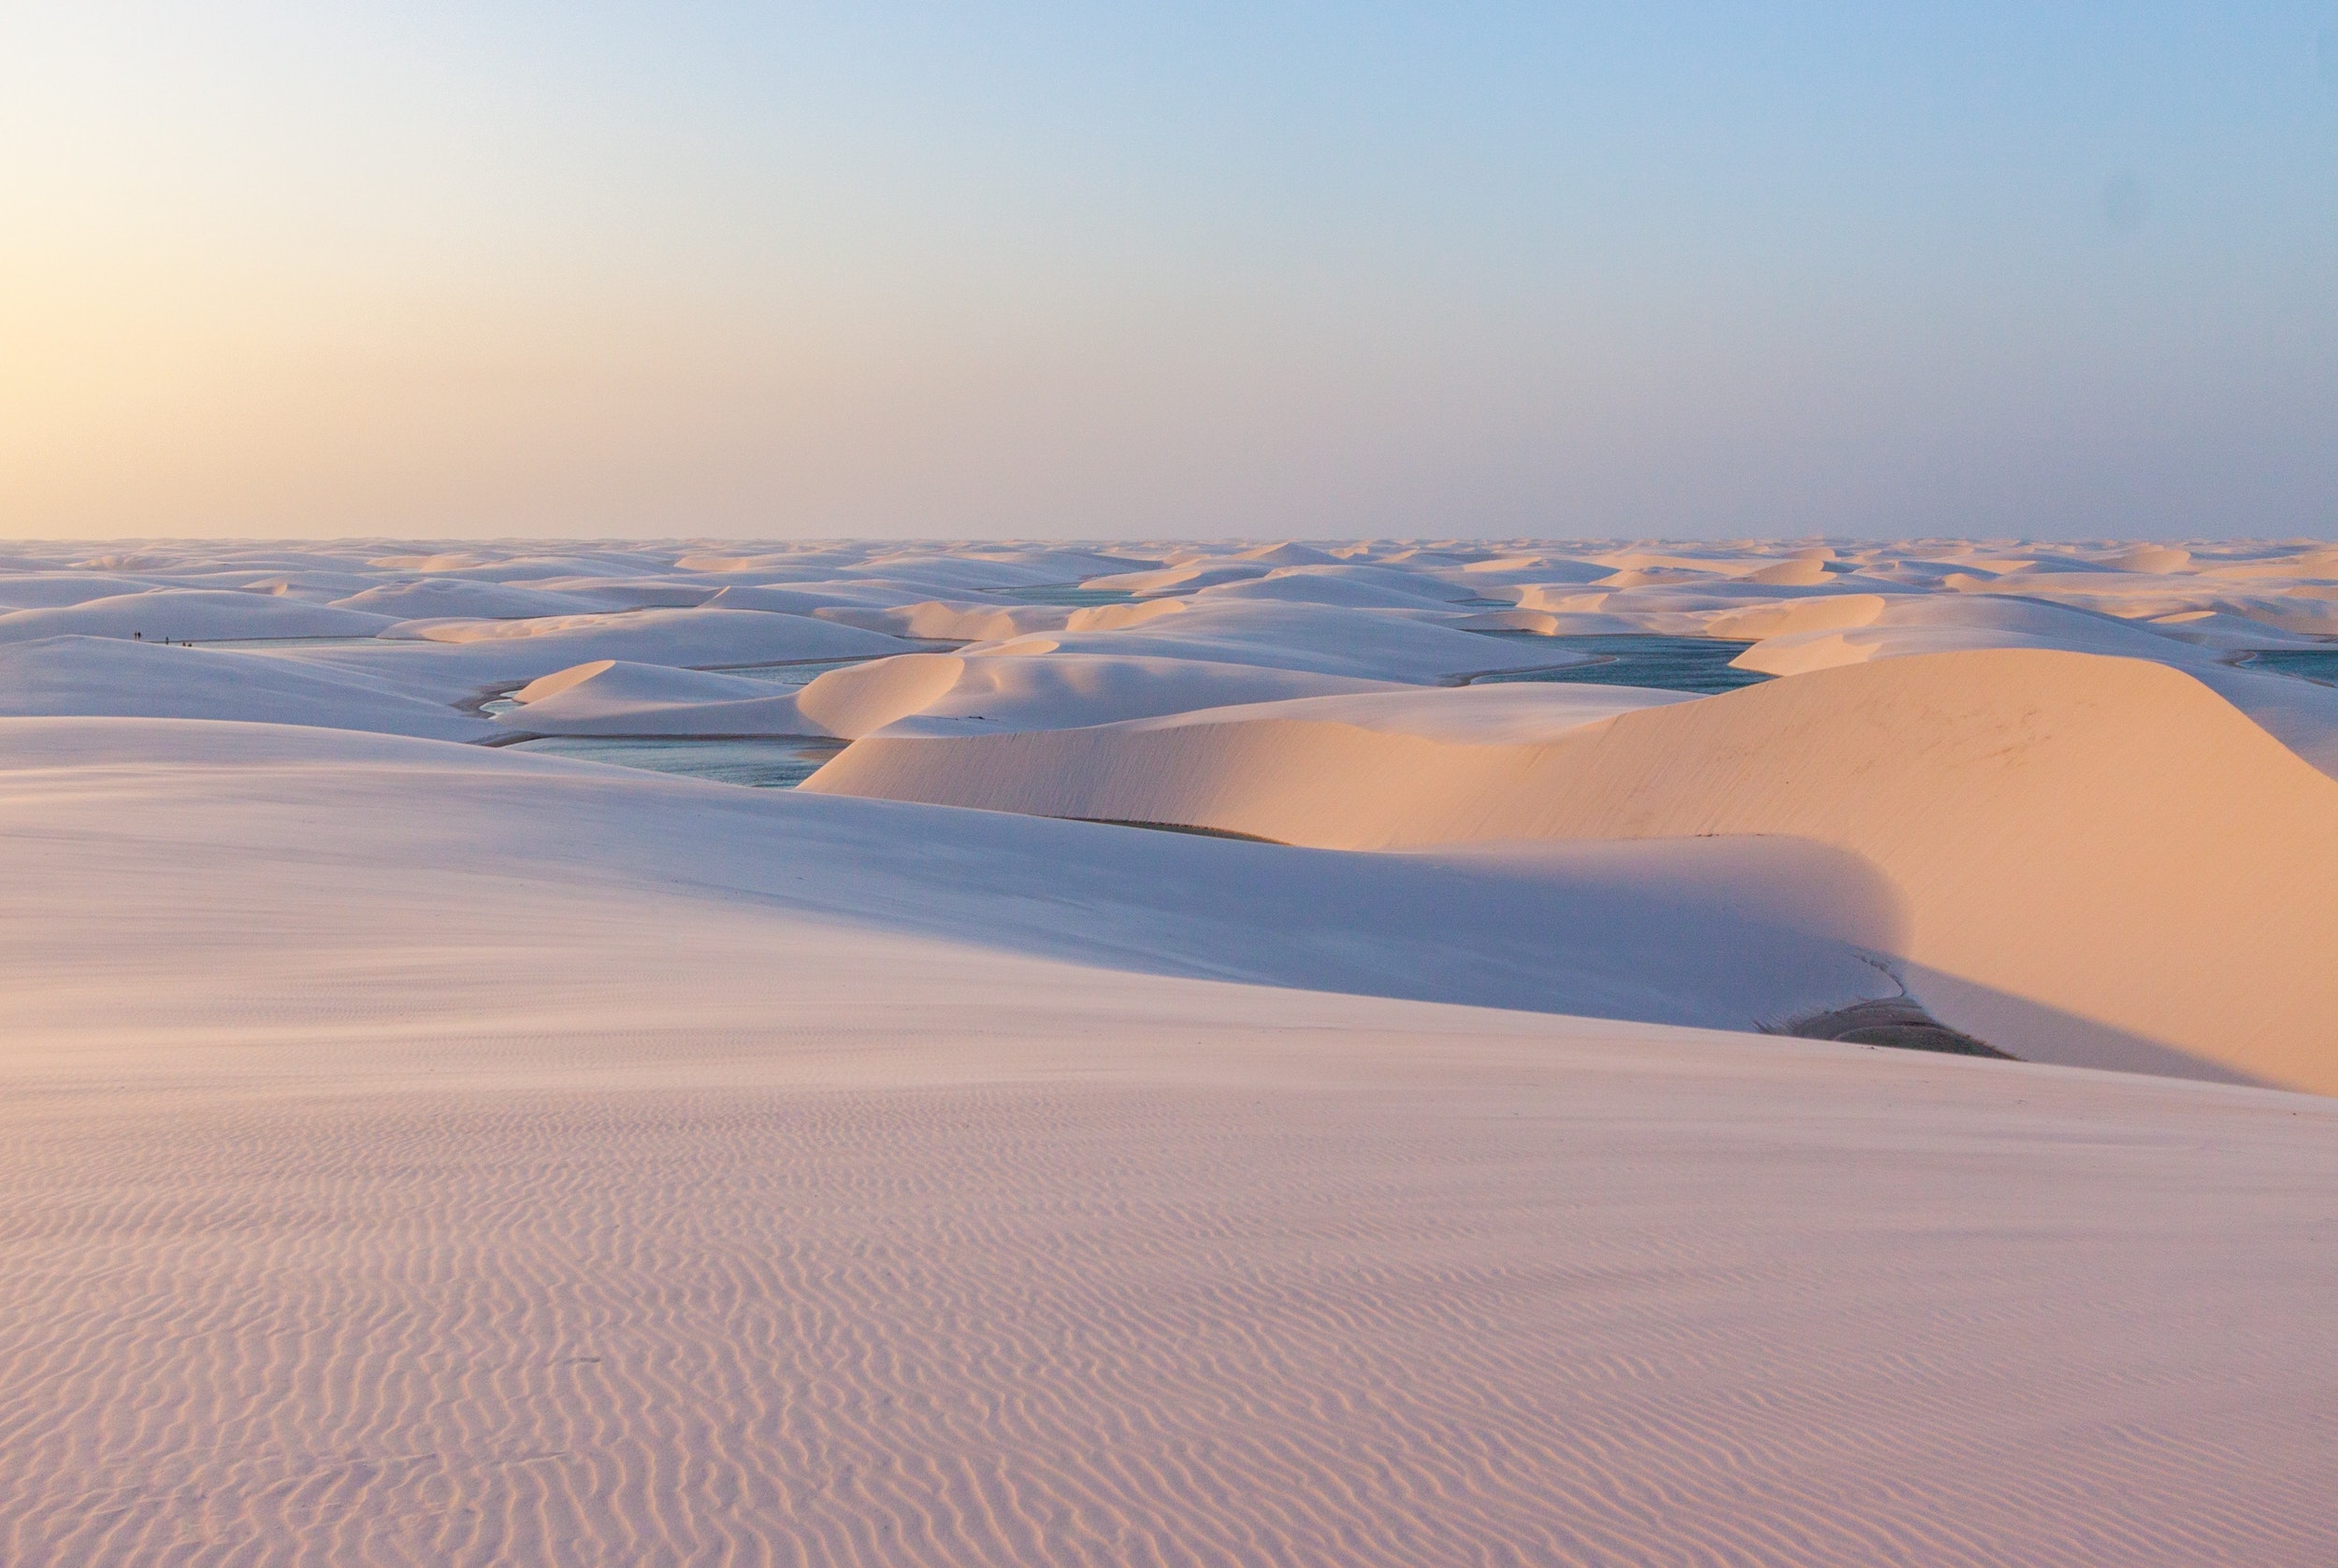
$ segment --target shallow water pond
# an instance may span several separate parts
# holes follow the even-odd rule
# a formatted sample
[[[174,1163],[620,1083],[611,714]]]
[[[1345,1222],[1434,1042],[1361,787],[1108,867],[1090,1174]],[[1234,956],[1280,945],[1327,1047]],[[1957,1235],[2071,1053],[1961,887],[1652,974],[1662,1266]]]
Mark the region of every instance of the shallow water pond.
[[[822,674],[869,661],[866,657],[838,660],[806,661],[744,666],[716,667],[714,672],[766,683],[780,690],[802,688]],[[490,717],[520,711],[525,705],[516,700],[516,693],[525,687],[514,686],[482,703],[479,711]]]
[[[2252,654],[2245,662],[2247,666],[2273,670],[2329,685],[2338,685],[2338,646],[2328,648],[2267,650]]]
[[[1012,603],[1080,608],[1135,602],[1137,596],[1127,591],[1087,589],[1073,583],[980,590],[984,596]]]
[[[554,736],[513,741],[508,749],[566,756],[752,787],[793,788],[844,747],[844,741],[803,738],[589,737]],[[778,690],[800,688],[830,671],[869,661],[863,658],[725,667],[719,672],[769,683]],[[490,717],[523,710],[512,690],[481,704],[481,712]]]
[[[843,749],[843,741],[793,739],[662,739],[588,737],[545,737],[513,743],[505,749],[558,755],[753,787],[793,788]]]
[[[1507,632],[1483,634],[1560,654],[1597,655],[1601,662],[1564,669],[1491,675],[1478,678],[1472,684],[1535,683],[1583,683],[1711,694],[1760,683],[1771,676],[1729,667],[1750,643],[1650,634],[1614,634],[1543,637],[1529,633]]]

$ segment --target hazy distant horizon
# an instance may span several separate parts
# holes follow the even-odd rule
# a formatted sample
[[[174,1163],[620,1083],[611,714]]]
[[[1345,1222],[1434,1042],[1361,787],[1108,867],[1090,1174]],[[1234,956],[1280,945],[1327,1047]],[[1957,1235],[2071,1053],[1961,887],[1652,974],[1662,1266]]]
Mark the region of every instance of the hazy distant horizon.
[[[2338,527],[2338,13],[2324,4],[1965,8],[1931,17],[1793,10],[1449,14],[1424,7],[1198,7],[1149,18],[1047,7],[982,17],[897,2],[829,17],[720,3],[549,13],[510,3],[320,13],[243,3],[185,12],[108,3],[0,18],[0,132],[15,161],[0,207],[0,535],[62,538],[2330,538]]]
[[[947,550],[1040,547],[1120,552],[1233,550],[1283,542],[1329,549],[1367,546],[1597,553],[1632,549],[1697,549],[1731,546],[1797,550],[1833,546],[1862,548],[1882,544],[2004,549],[2099,546],[2107,550],[2145,543],[2218,549],[2269,549],[2338,542],[2338,528],[2316,534],[2267,535],[801,535],[696,533],[584,535],[519,532],[459,534],[164,534],[67,537],[0,536],[0,554],[55,547],[81,554],[91,548],[188,545],[438,548],[453,551],[498,543],[597,551],[652,550],[680,546],[905,546]]]

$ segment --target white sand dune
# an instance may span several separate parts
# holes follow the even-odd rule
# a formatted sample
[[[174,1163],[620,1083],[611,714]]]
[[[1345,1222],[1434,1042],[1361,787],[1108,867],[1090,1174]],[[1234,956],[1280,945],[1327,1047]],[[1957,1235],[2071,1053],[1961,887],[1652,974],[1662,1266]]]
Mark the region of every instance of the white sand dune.
[[[0,1296],[0,1555],[15,1565],[188,1561],[374,1563],[1618,1561],[2315,1564],[2329,1549],[2331,1255],[2300,1199],[2338,1180],[2338,1108],[2261,1091],[1077,969],[892,929],[879,908],[846,925],[657,864],[681,845],[723,861],[747,819],[823,821],[797,869],[905,860],[883,805],[784,798],[510,755],[319,732],[82,721],[0,725],[0,956],[11,1001],[0,1172],[11,1287]],[[919,825],[1208,856],[1304,853],[937,811]],[[1023,912],[1033,928],[1099,924],[1076,900]],[[610,823],[630,824],[632,849],[593,851]]]
[[[661,661],[683,664],[749,663],[849,656],[904,651],[902,640],[808,616],[709,609],[654,609],[636,611],[505,619],[418,620],[397,623],[385,636],[455,644],[497,640],[524,640],[566,651],[584,650],[586,657],[621,657],[626,653],[661,655]]]
[[[1992,648],[2055,649],[2158,661],[2181,669],[2223,697],[2324,773],[2338,777],[2338,689],[2231,666],[2223,659],[2243,649],[2316,645],[2271,626],[2251,638],[2235,629],[2245,618],[2219,615],[2215,628],[2197,630],[2191,620],[2138,622],[2025,598],[1948,597],[1876,600],[1874,614],[1832,624],[1790,621],[1773,635],[1747,619],[1733,624],[1767,638],[1737,658],[1739,667],[1782,676],[1906,655]],[[1795,609],[1815,611],[1824,601]]]
[[[515,694],[523,707],[498,716],[505,728],[549,735],[726,736],[765,735],[855,738],[876,732],[948,734],[1080,726],[1183,712],[1223,703],[1402,689],[1390,683],[1202,661],[1073,655],[1046,657],[1007,650],[983,655],[905,654],[821,674],[796,692],[774,694],[770,686],[734,677],[604,660],[575,667],[532,683]]]
[[[1609,574],[1612,569],[1600,564],[1562,555],[1535,554],[1500,554],[1460,565],[1453,580],[1468,584],[1474,593],[1493,599],[1507,597],[1498,591],[1503,585],[1551,588],[1568,584],[1587,584]]]
[[[657,574],[622,579],[600,575],[580,575],[530,581],[530,588],[583,597],[612,609],[629,610],[681,609],[699,607],[710,600],[720,588],[686,574]]]
[[[497,714],[495,721],[504,730],[534,735],[587,736],[797,736],[824,734],[798,711],[796,690],[777,688],[772,682],[714,672],[604,659],[578,665],[532,681],[512,694],[520,708]]]
[[[1201,602],[1241,601],[1275,601],[1321,604],[1357,608],[1442,609],[1471,596],[1468,590],[1432,577],[1393,568],[1345,564],[1280,567],[1261,577],[1226,583],[1200,589],[1194,596]]]
[[[1764,611],[1741,611],[1710,624],[1720,633],[1762,640],[1737,661],[1743,668],[1782,675],[1910,653],[1986,648],[2032,647],[2161,660],[2190,669],[2208,669],[2214,662],[2178,623],[2128,619],[2020,596],[1855,596],[1805,600]],[[2265,626],[2251,646],[2292,646],[2299,639]],[[1775,630],[1764,622],[1764,613],[1777,616]]]
[[[2338,789],[2333,714],[2338,552],[2312,543],[1517,541],[1205,543],[22,542],[0,566],[0,608],[90,631],[0,643],[0,1564],[1512,1563],[2325,1564],[2338,1558],[2338,1352],[2329,1333],[2338,1127]],[[470,743],[519,734],[850,739],[808,790],[756,790]],[[1574,632],[1744,640],[1776,680],[1723,697],[1562,682],[1460,685],[1481,670],[1581,663]],[[121,604],[283,628],[316,611],[401,633],[227,651],[128,641]],[[2026,1062],[1825,1043],[1772,1032],[1909,1017],[1909,997]],[[1643,644],[1615,668],[1694,685],[1730,654]],[[657,761],[805,748],[546,741]],[[1262,842],[1053,818],[1088,815],[1292,841]]]
[[[1703,635],[1728,640],[1778,640],[1873,625],[1885,614],[1889,602],[1881,595],[1846,593],[1754,605],[1714,612],[1704,620]],[[1766,669],[1764,665],[1741,660],[1745,668]]]
[[[11,610],[36,609],[71,606],[110,597],[144,593],[162,585],[157,583],[106,573],[33,569],[0,573],[0,606]]]
[[[824,618],[914,640],[968,642],[1010,639],[1030,633],[1065,629],[1074,612],[1071,609],[1051,606],[984,604],[927,599],[913,604],[882,608],[841,608],[823,611]]]
[[[1087,579],[1080,586],[1090,589],[1145,595],[1173,592],[1191,593],[1223,584],[1264,578],[1275,568],[1256,562],[1212,562],[1198,560],[1152,569],[1108,573]]]
[[[1183,613],[1148,620],[1124,629],[1049,633],[1050,652],[1124,655],[1266,668],[1415,683],[1454,683],[1467,676],[1569,662],[1565,655],[1494,641],[1434,622],[1376,613],[1361,607],[1296,602],[1246,602],[1194,598]]]
[[[1452,690],[1377,686],[1355,691],[1180,712],[1141,727],[1148,731],[1196,726],[1207,728],[1277,721],[1339,726],[1371,732],[1466,745],[1537,744],[1627,712],[1693,700],[1691,694],[1592,683],[1521,683],[1487,684]],[[912,726],[896,726],[883,733],[885,738],[921,733]]]
[[[1328,847],[1384,848],[1455,842],[1750,834],[1792,836],[1847,850],[1877,868],[1899,895],[1905,925],[1885,943],[1915,993],[1941,1017],[2021,1057],[2093,1065],[2217,1075],[2338,1093],[2338,784],[2311,770],[2198,682],[2157,664],[2054,653],[1998,652],[1933,655],[1829,670],[1704,700],[1624,714],[1538,746],[1461,745],[1245,711],[1082,730],[956,740],[873,738],[852,746],[804,786],[815,790],[1066,816],[1174,822]]]
[[[894,583],[921,583],[932,588],[1011,588],[1057,583],[1098,568],[1099,559],[1090,553],[1072,552],[1068,558],[1049,559],[1047,553],[1034,553],[1024,558],[1007,558],[1003,554],[975,551],[939,552],[916,550],[877,552],[869,555],[859,567],[860,575]]]
[[[876,732],[909,734],[1068,728],[1179,713],[1223,705],[1407,690],[1399,683],[1245,664],[1220,664],[1206,660],[1056,652],[1017,655],[1010,647],[986,656],[969,651],[952,683],[913,708],[858,708],[833,717],[829,732],[851,738]],[[839,689],[859,672],[842,671],[824,679]],[[815,705],[825,694],[807,688],[803,700]]]
[[[2100,547],[1763,547],[1326,545],[1288,551],[1147,544],[1115,553],[1051,547],[889,548],[844,542],[724,553],[646,545],[570,544],[540,551],[233,545],[202,543],[25,554],[0,575],[0,601],[66,607],[89,597],[147,601],[154,585],[240,589],[230,607],[295,631],[281,617],[303,603],[421,611],[378,646],[306,648],[285,640],[285,657],[420,701],[461,708],[586,661],[689,669],[881,655],[969,639],[1058,660],[1174,661],[1186,673],[1142,701],[1008,700],[931,716],[973,725],[1057,726],[1271,698],[1226,673],[1245,668],[1416,684],[1451,683],[1491,669],[1580,659],[1562,643],[1485,639],[1482,631],[1764,638],[1748,663],[1794,670],[1865,656],[1959,646],[2062,646],[2169,659],[2213,685],[2316,765],[2338,772],[2338,697],[2295,676],[2229,668],[2250,649],[2338,646],[2267,624],[2268,607],[2327,606],[2338,593],[2327,552],[2288,546],[2198,546],[2147,558],[2153,569],[2112,569],[2133,552]],[[1183,572],[1182,585],[1125,605],[1026,605],[995,597],[1131,571]],[[2084,582],[2115,616],[1948,588],[1950,577],[2034,593],[2038,584]],[[651,733],[793,732],[797,721],[672,712],[645,721]],[[1681,582],[1589,588],[1590,582],[1634,570],[1676,574]],[[1195,587],[1221,568],[1248,588]],[[1281,601],[1281,594],[1343,598],[1338,604]],[[637,602],[671,606],[630,614],[611,608]],[[735,618],[744,610],[783,617],[760,624]],[[1093,683],[1067,667],[1067,690]],[[1519,608],[1479,610],[1489,595]]]
[[[0,645],[0,715],[210,719],[355,729],[444,740],[478,740],[497,733],[491,723],[442,702],[419,698],[357,672],[316,667],[256,653],[137,642],[105,637],[65,636]]]
[[[185,814],[238,835],[275,835],[270,814],[380,818],[379,830],[352,840],[387,856],[413,819],[431,823],[430,843],[407,845],[412,870],[553,864],[569,879],[665,885],[977,944],[1174,974],[1720,1027],[1752,1028],[1896,990],[1857,951],[1894,918],[1872,873],[1840,853],[1788,843],[1684,842],[1547,846],[1535,854],[1359,855],[799,795],[775,796],[508,753],[252,726],[61,721],[2,726],[19,778],[36,776],[43,793],[89,786],[99,820],[130,810],[152,821]],[[167,755],[171,770],[139,786],[137,758]]]
[[[813,583],[801,588],[758,583],[729,583],[708,599],[706,608],[724,610],[752,610],[810,616],[828,607],[873,605],[881,607],[899,602],[893,594],[869,592],[865,585]]]
[[[375,584],[334,601],[337,607],[392,616],[398,621],[470,621],[499,618],[521,619],[613,611],[627,608],[598,590],[555,589],[539,585],[522,586],[461,578],[431,578]]]
[[[392,617],[313,604],[287,597],[218,589],[161,588],[0,613],[0,643],[74,635],[163,640],[224,640],[272,638],[368,637],[394,624]]]
[[[563,553],[541,553],[506,546],[431,556],[394,555],[372,561],[376,568],[492,583],[535,585],[552,582],[583,579],[619,581],[665,570],[673,561],[671,550],[630,550],[599,542]]]

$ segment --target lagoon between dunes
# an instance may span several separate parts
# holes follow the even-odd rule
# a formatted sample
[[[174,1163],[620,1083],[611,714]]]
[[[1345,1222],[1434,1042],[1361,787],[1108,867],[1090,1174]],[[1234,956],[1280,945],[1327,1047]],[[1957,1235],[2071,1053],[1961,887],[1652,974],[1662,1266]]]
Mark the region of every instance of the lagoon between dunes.
[[[0,1561],[7,1563],[2328,1563],[2338,1552],[2338,549],[2319,542],[764,542],[527,541],[11,543],[0,560]]]

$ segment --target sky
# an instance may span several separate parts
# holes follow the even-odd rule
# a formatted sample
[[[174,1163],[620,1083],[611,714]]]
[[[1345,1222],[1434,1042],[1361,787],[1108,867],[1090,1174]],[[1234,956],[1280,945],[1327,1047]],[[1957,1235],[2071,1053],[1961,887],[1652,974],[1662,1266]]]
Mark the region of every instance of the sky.
[[[1172,7],[498,3],[139,5],[0,0],[0,532],[10,536],[1494,537],[2323,537],[2338,534],[2338,4],[1585,5],[1187,4]]]

